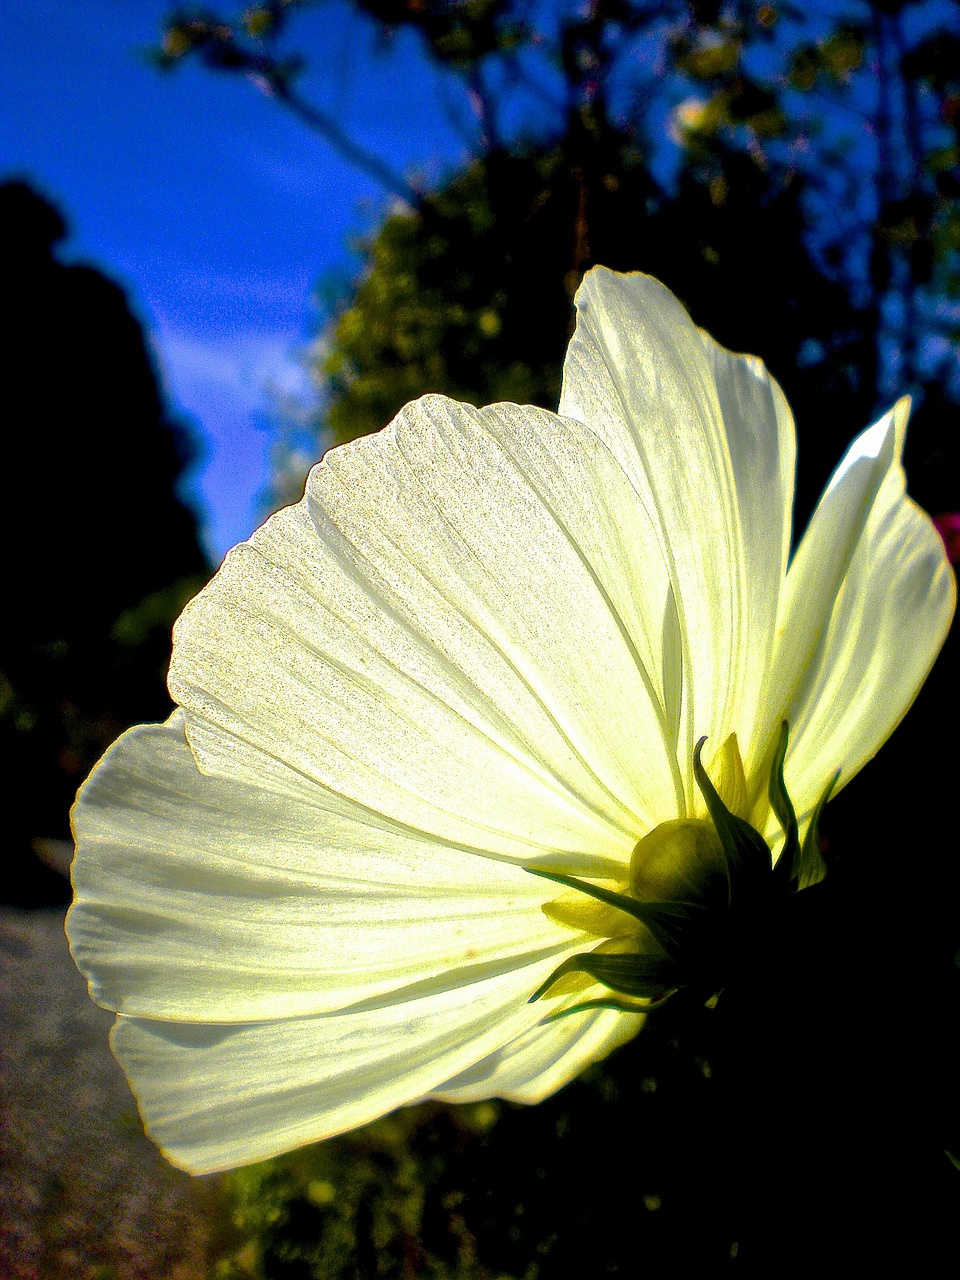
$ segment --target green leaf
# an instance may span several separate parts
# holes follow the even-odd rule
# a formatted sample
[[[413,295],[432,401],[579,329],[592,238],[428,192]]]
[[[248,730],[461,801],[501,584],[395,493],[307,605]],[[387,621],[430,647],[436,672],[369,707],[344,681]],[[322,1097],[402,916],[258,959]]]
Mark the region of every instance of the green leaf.
[[[638,998],[656,997],[680,984],[677,967],[665,957],[637,953],[611,954],[594,952],[575,955],[563,962],[529,998],[530,1004],[542,997],[556,981],[569,973],[583,972],[617,993]]]
[[[658,943],[672,960],[679,960],[679,954],[690,942],[691,936],[702,932],[709,915],[708,908],[698,904],[681,901],[657,902],[643,902],[633,897],[602,888],[572,876],[525,867],[529,873],[578,891],[625,912],[646,925]]]
[[[670,991],[658,998],[641,1005],[632,1004],[613,996],[595,998],[551,1012],[541,1022],[545,1025],[579,1012],[603,1009],[608,1009],[624,1013],[648,1013],[659,1009],[671,999],[676,992]]]
[[[784,833],[785,839],[783,851],[773,869],[775,880],[785,891],[796,878],[799,868],[800,849],[798,824],[794,807],[786,789],[783,770],[788,744],[788,723],[783,721],[774,754],[770,775],[768,793],[770,803]]]
[[[763,884],[771,869],[772,863],[770,851],[760,834],[749,824],[735,815],[727,808],[709,777],[701,761],[701,756],[706,737],[702,737],[694,749],[694,773],[727,860],[730,885],[730,905],[742,895],[744,884]]]
[[[802,845],[796,878],[798,890],[802,890],[818,883],[825,878],[826,869],[819,847],[819,825],[821,814],[835,787],[840,775],[839,769],[830,780],[815,807]]]

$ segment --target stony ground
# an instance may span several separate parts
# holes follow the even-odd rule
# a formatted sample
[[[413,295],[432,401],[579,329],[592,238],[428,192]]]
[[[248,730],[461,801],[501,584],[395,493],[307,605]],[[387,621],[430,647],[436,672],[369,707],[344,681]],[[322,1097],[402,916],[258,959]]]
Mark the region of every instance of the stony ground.
[[[209,1275],[208,1258],[217,1215],[217,1179],[193,1179],[168,1165],[142,1133],[134,1101],[106,1043],[112,1016],[94,1006],[70,958],[63,932],[63,910],[26,911],[0,906],[0,1276],[5,1280],[199,1280]]]

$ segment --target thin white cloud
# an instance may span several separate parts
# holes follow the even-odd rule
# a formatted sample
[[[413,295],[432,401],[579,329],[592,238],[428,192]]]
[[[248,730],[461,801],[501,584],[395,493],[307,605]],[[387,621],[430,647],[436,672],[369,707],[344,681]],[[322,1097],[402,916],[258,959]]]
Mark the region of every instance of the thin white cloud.
[[[264,496],[270,487],[273,437],[268,428],[282,397],[303,401],[311,399],[310,381],[290,333],[224,333],[211,337],[182,331],[162,329],[156,334],[159,361],[173,408],[193,421],[205,443],[203,454],[187,485],[203,511],[203,534],[212,556],[218,560],[230,546],[248,536],[264,516]]]
[[[274,393],[309,395],[309,380],[297,351],[295,337],[288,333],[246,333],[208,337],[176,331],[162,331],[157,338],[172,395],[190,412],[198,399],[212,398],[233,403],[246,414],[268,411]]]

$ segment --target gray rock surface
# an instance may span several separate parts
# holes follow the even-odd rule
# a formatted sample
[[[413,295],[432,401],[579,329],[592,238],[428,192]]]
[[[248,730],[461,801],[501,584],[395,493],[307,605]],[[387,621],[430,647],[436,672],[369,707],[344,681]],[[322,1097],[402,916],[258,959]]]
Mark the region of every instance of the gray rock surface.
[[[72,963],[63,933],[63,910],[23,911],[0,906],[0,1277],[5,1280],[199,1280],[208,1275],[208,1258],[218,1216],[217,1178],[194,1179],[170,1166],[143,1134],[133,1097],[107,1043],[113,1016],[91,1003],[83,980]]]

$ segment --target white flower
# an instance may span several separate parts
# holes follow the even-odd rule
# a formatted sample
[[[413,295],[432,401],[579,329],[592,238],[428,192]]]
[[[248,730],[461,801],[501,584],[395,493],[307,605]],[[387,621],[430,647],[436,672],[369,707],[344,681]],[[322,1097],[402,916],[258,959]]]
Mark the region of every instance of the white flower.
[[[948,629],[955,589],[938,534],[905,493],[900,458],[908,407],[904,401],[855,441],[831,481],[788,569],[796,443],[785,398],[757,360],[730,354],[697,329],[674,297],[652,279],[594,270],[581,287],[559,414],[506,404],[478,410],[434,396],[409,405],[386,431],[330,452],[312,473],[304,500],[274,517],[232,555],[178,623],[169,684],[181,708],[165,725],[134,728],[117,743],[87,782],[76,807],[75,903],[67,924],[74,954],[98,1001],[119,1013],[112,1044],[134,1087],[149,1131],[174,1162],[197,1172],[244,1163],[359,1125],[414,1099],[543,1098],[637,1031],[644,1015],[590,1007],[553,1020],[544,1015],[610,992],[567,977],[541,1002],[528,999],[563,962],[598,946],[611,910],[527,872],[529,866],[623,887],[636,843],[664,822],[706,815],[694,774],[694,744],[707,736],[705,763],[730,805],[779,838],[764,796],[782,721],[791,727],[784,777],[803,829],[836,771],[843,786],[879,748],[914,699]]]

